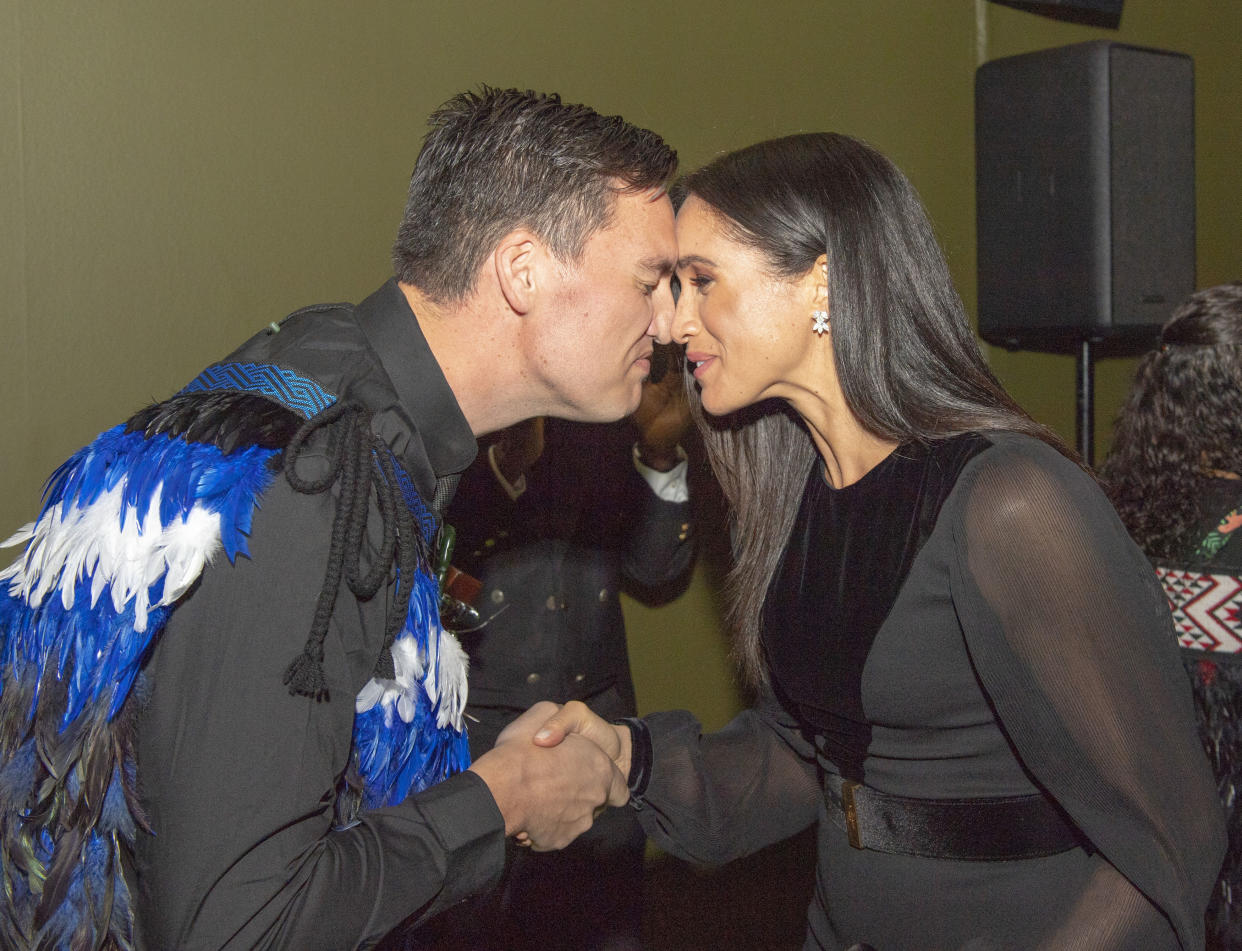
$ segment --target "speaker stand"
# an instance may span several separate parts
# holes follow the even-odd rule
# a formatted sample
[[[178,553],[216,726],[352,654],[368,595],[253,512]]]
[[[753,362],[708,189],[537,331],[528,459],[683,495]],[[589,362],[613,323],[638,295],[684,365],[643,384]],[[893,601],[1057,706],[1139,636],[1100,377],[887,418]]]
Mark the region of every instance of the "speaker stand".
[[[1080,456],[1088,466],[1094,466],[1094,381],[1093,377],[1094,357],[1091,339],[1082,339],[1077,356],[1077,411],[1076,426],[1077,446]]]

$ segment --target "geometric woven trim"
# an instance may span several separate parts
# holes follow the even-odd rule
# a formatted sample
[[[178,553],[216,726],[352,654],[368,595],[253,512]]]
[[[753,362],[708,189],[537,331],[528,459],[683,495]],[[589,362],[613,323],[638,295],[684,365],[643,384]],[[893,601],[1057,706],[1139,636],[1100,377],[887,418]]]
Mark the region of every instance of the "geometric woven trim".
[[[430,544],[438,529],[436,519],[424,504],[418,491],[395,455],[389,451],[389,456],[394,466],[398,486],[407,505],[425,540]]]
[[[241,391],[259,394],[272,399],[308,420],[336,402],[337,398],[313,380],[299,375],[290,370],[272,365],[255,363],[223,363],[211,366],[202,372],[180,392],[187,393],[206,391]]]
[[[1183,647],[1218,653],[1242,653],[1242,578],[1232,574],[1221,574],[1200,570],[1157,566],[1156,572],[1161,581],[1172,612],[1179,645]]]

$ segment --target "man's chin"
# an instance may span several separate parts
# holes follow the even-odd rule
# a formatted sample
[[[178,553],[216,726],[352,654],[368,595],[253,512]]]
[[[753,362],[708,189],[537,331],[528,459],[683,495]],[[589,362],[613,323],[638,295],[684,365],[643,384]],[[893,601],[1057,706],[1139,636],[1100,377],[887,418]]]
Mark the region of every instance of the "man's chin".
[[[637,410],[642,398],[642,381],[639,381],[625,391],[612,394],[605,398],[602,394],[598,394],[588,402],[582,402],[574,408],[574,415],[562,414],[566,417],[582,422],[601,423],[612,422],[631,415]]]

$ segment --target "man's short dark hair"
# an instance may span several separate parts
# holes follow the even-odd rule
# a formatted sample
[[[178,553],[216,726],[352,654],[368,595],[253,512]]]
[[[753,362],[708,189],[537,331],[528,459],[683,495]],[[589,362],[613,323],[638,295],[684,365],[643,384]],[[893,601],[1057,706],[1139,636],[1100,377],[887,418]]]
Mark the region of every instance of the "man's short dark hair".
[[[479,267],[503,236],[520,227],[528,228],[548,245],[560,261],[576,261],[590,235],[609,223],[617,191],[638,192],[665,186],[677,168],[677,154],[655,133],[633,126],[619,116],[603,116],[585,105],[564,105],[558,95],[483,86],[479,93],[465,92],[448,101],[429,117],[430,126],[412,176],[407,203],[393,252],[395,276],[441,303],[459,302],[472,291]]]

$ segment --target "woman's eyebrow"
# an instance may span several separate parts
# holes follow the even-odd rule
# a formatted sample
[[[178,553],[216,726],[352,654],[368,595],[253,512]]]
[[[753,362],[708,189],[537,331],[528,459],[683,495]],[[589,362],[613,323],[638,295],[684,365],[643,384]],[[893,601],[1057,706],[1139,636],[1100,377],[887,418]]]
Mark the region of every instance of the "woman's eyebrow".
[[[688,255],[679,259],[677,263],[677,268],[679,270],[694,264],[710,266],[716,266],[716,262],[699,255]]]

